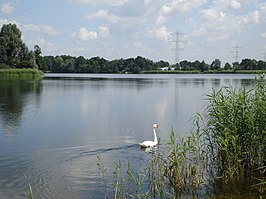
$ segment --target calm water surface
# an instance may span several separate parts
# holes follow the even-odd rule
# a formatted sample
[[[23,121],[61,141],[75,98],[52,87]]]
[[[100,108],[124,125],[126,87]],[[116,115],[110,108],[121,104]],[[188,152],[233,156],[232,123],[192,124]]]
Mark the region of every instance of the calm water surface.
[[[104,190],[112,190],[111,186],[105,187],[97,165],[98,155],[110,174],[107,178],[108,183],[111,179],[111,174],[116,163],[120,161],[123,163],[132,162],[133,167],[138,168],[145,165],[151,154],[139,149],[138,143],[144,140],[153,139],[152,128],[152,123],[159,123],[161,127],[157,132],[161,140],[161,144],[157,150],[164,150],[172,127],[176,134],[184,135],[192,129],[193,115],[197,112],[201,112],[206,102],[206,94],[223,86],[231,85],[238,88],[245,86],[250,87],[254,79],[254,75],[103,75],[47,74],[42,81],[0,81],[0,199],[12,198],[16,199],[27,198],[28,182],[23,175],[26,175],[32,186],[35,198],[104,198]]]

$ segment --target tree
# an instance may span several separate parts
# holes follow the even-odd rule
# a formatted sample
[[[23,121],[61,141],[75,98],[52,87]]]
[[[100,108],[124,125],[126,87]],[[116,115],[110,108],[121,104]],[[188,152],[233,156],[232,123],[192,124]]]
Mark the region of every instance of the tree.
[[[186,61],[188,60],[183,60],[185,61],[182,61],[179,63],[181,70],[190,70],[191,67],[189,66],[191,65],[190,62]]]
[[[206,64],[204,60],[200,63],[199,68],[199,69],[201,72],[206,71],[209,69],[209,65],[207,63]]]
[[[65,72],[71,73],[72,72],[76,72],[74,71],[75,63],[73,58],[69,58],[65,60],[64,67]]]
[[[241,63],[240,64],[240,68],[244,70],[256,70],[257,68],[257,61],[253,59],[251,59],[245,58],[247,59],[242,59]]]
[[[241,68],[239,62],[234,62],[232,63],[233,67],[233,70],[240,70]]]
[[[158,70],[159,69],[163,68],[167,68],[171,65],[169,63],[162,60],[160,60],[160,61],[155,63],[154,66],[154,68]]]
[[[53,71],[54,61],[55,58],[52,56],[44,56],[43,59],[43,65],[39,69],[43,71]]]
[[[258,71],[259,70],[266,70],[266,62],[261,60],[259,60],[257,64]]]
[[[224,67],[225,70],[229,70],[232,69],[232,66],[227,62]]]
[[[221,61],[218,59],[216,59],[211,63],[210,68],[212,70],[216,70],[220,68],[221,68]]]
[[[43,63],[43,60],[41,56],[42,51],[41,53],[41,49],[38,45],[34,45],[34,51],[36,62],[37,68],[38,68],[42,67]]]
[[[4,24],[1,29],[0,36],[1,45],[0,52],[0,62],[8,65],[12,67],[20,67],[20,64],[25,63],[25,58],[30,55],[28,55],[29,51],[27,47],[21,38],[22,34],[20,30],[17,28],[16,24]]]
[[[53,63],[54,63],[52,70],[52,72],[65,72],[64,65],[64,60],[63,60],[62,56],[56,56]]]

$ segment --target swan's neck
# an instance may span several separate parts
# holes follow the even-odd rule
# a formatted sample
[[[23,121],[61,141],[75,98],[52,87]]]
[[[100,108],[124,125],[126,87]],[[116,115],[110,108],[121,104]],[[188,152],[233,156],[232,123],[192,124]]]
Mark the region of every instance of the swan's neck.
[[[157,145],[158,142],[155,128],[153,128],[154,137],[154,141]]]

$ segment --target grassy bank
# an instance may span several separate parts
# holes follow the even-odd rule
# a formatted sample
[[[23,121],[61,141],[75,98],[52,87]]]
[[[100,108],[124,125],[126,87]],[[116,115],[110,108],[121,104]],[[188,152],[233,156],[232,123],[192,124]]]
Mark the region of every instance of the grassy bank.
[[[184,137],[179,137],[172,131],[169,142],[167,146],[168,152],[164,155],[160,154],[155,148],[143,171],[140,171],[130,167],[130,163],[124,169],[119,162],[113,174],[113,189],[112,198],[211,198],[230,197],[234,195],[237,199],[244,196],[248,198],[264,198],[266,194],[266,86],[264,76],[260,76],[256,81],[254,88],[248,91],[244,88],[239,90],[229,87],[225,87],[208,95],[208,104],[204,113],[196,114],[194,122],[195,128],[194,132]],[[101,166],[99,171],[104,171],[104,178],[108,171]]]
[[[140,73],[145,74],[201,74],[201,72],[197,70],[186,71],[184,70],[153,70],[151,71],[144,71]]]
[[[42,78],[43,77],[43,73],[40,71],[36,69],[0,69],[0,79],[5,80],[11,80],[15,79],[24,80],[37,80]]]
[[[266,73],[266,70],[211,70],[202,72],[198,70],[156,70],[152,71],[144,71],[140,73],[145,74],[251,74]]]

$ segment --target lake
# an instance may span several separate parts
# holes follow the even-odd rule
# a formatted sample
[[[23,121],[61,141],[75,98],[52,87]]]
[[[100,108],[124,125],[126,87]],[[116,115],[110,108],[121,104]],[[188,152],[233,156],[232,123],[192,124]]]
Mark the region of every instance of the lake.
[[[113,190],[111,184],[113,171],[118,162],[125,164],[130,161],[134,168],[142,168],[152,154],[139,148],[138,143],[143,141],[153,139],[152,126],[155,122],[161,125],[156,134],[160,139],[158,150],[164,151],[172,129],[181,136],[192,131],[193,117],[197,112],[202,112],[207,102],[206,94],[211,93],[213,89],[218,89],[224,86],[232,86],[236,88],[246,87],[250,88],[254,81],[255,75],[215,75],[211,74],[201,75],[144,75],[82,74],[46,74],[44,79],[40,81],[0,81],[0,199],[12,198],[16,199],[27,198],[28,184],[31,184],[35,198],[72,198],[104,198],[105,193]],[[105,180],[98,169],[99,158],[108,172]]]

